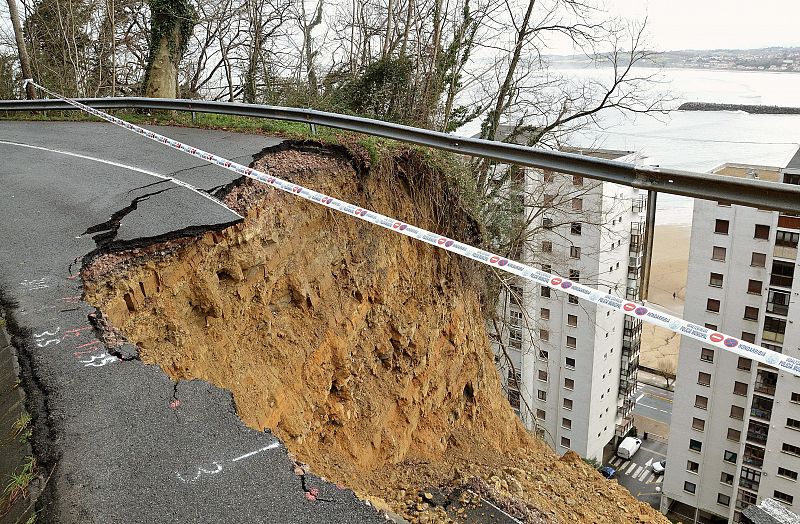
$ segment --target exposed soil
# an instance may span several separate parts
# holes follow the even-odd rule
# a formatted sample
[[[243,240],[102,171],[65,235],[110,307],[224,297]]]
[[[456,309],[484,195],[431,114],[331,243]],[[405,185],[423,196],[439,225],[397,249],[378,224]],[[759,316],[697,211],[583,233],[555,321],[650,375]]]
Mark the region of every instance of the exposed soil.
[[[298,459],[320,475],[351,488],[380,507],[390,508],[414,522],[440,522],[463,514],[438,507],[427,488],[470,488],[527,522],[668,522],[648,505],[636,501],[614,481],[608,482],[571,452],[561,458],[524,430],[503,396],[485,331],[478,288],[479,270],[453,255],[247,180],[231,189],[225,200],[247,216],[244,222],[221,231],[205,233],[192,241],[171,242],[132,252],[98,257],[83,270],[87,300],[99,308],[115,328],[138,346],[143,361],[158,364],[175,380],[202,379],[232,391],[241,419],[255,429],[271,428]],[[261,167],[314,189],[427,228],[443,231],[446,217],[453,236],[474,242],[474,224],[454,207],[444,215],[436,203],[443,187],[433,172],[422,170],[411,154],[395,158],[380,169],[370,169],[343,150],[304,152],[279,148],[260,159]],[[469,503],[470,492],[463,492],[462,502]]]

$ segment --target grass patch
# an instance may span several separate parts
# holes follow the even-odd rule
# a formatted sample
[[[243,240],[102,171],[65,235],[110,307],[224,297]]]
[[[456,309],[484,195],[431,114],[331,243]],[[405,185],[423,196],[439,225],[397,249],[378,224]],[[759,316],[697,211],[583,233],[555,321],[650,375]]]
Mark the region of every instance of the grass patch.
[[[9,480],[4,489],[3,494],[3,498],[7,508],[14,504],[16,500],[27,498],[29,494],[29,489],[31,481],[35,478],[36,462],[34,457],[28,456],[22,465],[19,472],[15,472],[11,474]]]
[[[12,438],[17,439],[22,443],[27,443],[32,434],[31,423],[31,416],[26,412],[22,412],[14,422],[11,427],[11,434]]]

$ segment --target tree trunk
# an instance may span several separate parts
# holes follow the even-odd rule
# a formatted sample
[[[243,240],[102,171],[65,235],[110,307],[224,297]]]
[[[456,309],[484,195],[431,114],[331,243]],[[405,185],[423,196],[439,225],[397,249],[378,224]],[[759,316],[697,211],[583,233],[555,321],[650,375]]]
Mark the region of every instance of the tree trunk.
[[[172,0],[155,2],[151,0],[150,4],[152,13],[151,28],[151,46],[145,78],[144,94],[146,97],[173,98],[178,97],[178,67],[184,53],[196,19],[196,14],[189,0]]]
[[[15,0],[7,0],[12,24],[19,56],[22,74],[24,79],[32,79],[32,74],[30,61],[24,39],[23,32]],[[27,83],[26,88],[26,96],[28,100],[36,99],[36,93],[33,85]]]

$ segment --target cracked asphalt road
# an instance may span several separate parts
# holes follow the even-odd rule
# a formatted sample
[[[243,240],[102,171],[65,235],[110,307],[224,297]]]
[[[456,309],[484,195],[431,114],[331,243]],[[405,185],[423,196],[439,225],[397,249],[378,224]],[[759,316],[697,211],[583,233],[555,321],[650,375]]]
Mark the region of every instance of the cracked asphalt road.
[[[173,383],[158,367],[144,365],[133,352],[110,354],[96,337],[90,318],[94,308],[80,301],[81,283],[77,275],[82,257],[97,247],[88,230],[131,245],[186,232],[225,227],[239,217],[188,189],[155,179],[149,172],[176,177],[199,188],[212,189],[229,183],[236,175],[104,123],[4,122],[0,122],[0,152],[4,160],[0,169],[0,287],[5,307],[14,316],[15,345],[19,348],[25,388],[37,422],[34,432],[36,451],[47,482],[39,522],[138,522],[151,524],[165,522],[308,522],[341,523],[385,522],[375,511],[346,491],[310,475],[297,477],[285,448],[273,435],[248,429],[239,420],[230,394],[203,381]],[[246,164],[264,148],[280,141],[260,136],[180,128],[159,128],[158,132]],[[317,502],[306,500],[304,488],[320,490]]]

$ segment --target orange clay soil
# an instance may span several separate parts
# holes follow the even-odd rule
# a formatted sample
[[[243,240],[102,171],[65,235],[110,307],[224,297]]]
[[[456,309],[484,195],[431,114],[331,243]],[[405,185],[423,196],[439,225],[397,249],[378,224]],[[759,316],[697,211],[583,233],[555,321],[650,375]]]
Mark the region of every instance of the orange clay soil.
[[[202,379],[232,391],[240,418],[251,428],[274,430],[298,460],[308,464],[315,473],[351,488],[378,507],[393,510],[413,522],[440,522],[461,516],[431,504],[426,488],[470,487],[528,522],[578,522],[582,523],[667,522],[657,511],[635,500],[614,481],[608,482],[571,452],[560,459],[549,447],[526,432],[504,397],[487,339],[476,282],[484,277],[472,262],[248,180],[232,189],[225,201],[247,216],[244,222],[221,231],[125,253],[96,257],[83,271],[86,296],[126,338],[140,346],[141,360],[161,366],[175,380]],[[433,169],[425,169],[412,152],[399,155],[372,170],[343,148],[308,147],[303,152],[283,146],[265,154],[257,166],[297,183],[423,227],[437,230],[474,242],[474,223],[456,208]]]

